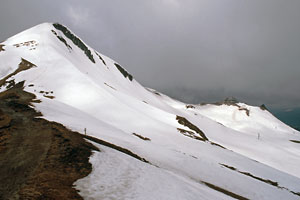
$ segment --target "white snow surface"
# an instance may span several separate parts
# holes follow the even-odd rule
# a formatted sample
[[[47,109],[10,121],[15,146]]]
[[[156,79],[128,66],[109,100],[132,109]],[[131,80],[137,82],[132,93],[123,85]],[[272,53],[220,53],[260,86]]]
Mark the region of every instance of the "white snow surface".
[[[34,93],[41,102],[34,104],[36,110],[40,111],[45,119],[63,124],[70,129],[82,133],[87,129],[87,134],[125,148],[148,160],[151,164],[142,162],[115,150],[96,144],[102,152],[94,152],[90,159],[94,169],[90,175],[76,182],[76,187],[85,199],[232,199],[233,197],[211,188],[204,184],[205,182],[249,199],[299,199],[300,185],[300,144],[290,141],[295,140],[300,141],[299,132],[282,123],[266,110],[240,103],[236,106],[206,104],[208,105],[196,105],[192,108],[187,108],[185,104],[141,85],[134,79],[125,78],[115,65],[115,61],[97,52],[87,45],[96,63],[94,63],[68,38],[50,23],[44,23],[16,35],[3,42],[5,51],[0,51],[0,79],[15,71],[23,58],[37,66],[28,70],[22,71],[8,79],[16,82],[25,81],[24,90]],[[198,135],[195,131],[178,123],[175,116],[182,116],[203,131],[209,141],[196,140],[180,133],[177,128],[184,129]],[[72,49],[68,48],[51,30],[64,39]],[[133,135],[133,132],[151,140],[143,140]],[[7,89],[5,84],[0,88],[1,92]],[[249,117],[245,112],[242,108],[249,109]],[[29,41],[35,41],[26,46],[22,44]],[[221,145],[225,148],[210,144],[211,142]],[[278,187],[266,182],[278,183]],[[223,165],[234,167],[235,171]],[[98,55],[104,60],[104,64]],[[55,96],[52,100],[49,96]]]

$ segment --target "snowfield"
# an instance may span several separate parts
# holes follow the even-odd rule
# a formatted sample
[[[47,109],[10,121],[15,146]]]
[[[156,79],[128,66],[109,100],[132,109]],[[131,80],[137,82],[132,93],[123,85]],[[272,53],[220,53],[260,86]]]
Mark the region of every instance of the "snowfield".
[[[40,103],[34,103],[34,107],[43,114],[43,118],[60,123],[72,130],[82,133],[86,130],[87,134],[127,149],[150,162],[146,163],[115,150],[95,143],[101,151],[93,154],[90,159],[94,169],[90,175],[77,181],[74,185],[85,199],[285,199],[300,199],[300,144],[292,141],[300,141],[300,134],[277,119],[265,109],[241,103],[225,104],[188,105],[139,84],[129,73],[113,60],[101,54],[82,42],[76,35],[60,24],[44,23],[11,37],[2,43],[4,51],[0,51],[0,79],[6,80],[0,91],[6,90],[12,82],[25,81],[25,90],[35,94]],[[35,65],[29,69],[17,71],[22,58]]]
[[[81,191],[80,194],[88,199],[146,199],[156,200],[158,199],[173,200],[176,196],[176,199],[207,199],[208,197],[211,199],[228,199],[228,197],[222,193],[210,191],[205,185],[197,183],[191,179],[176,175],[170,171],[157,168],[157,167],[141,162],[125,154],[121,154],[117,151],[104,146],[103,146],[92,143],[103,151],[101,152],[94,153],[90,160],[93,164],[93,166],[97,166],[89,176],[76,182],[77,188]]]

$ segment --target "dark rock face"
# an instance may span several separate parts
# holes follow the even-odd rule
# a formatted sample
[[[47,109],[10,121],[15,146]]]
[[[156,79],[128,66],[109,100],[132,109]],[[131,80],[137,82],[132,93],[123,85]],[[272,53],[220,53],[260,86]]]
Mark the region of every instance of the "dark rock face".
[[[85,44],[77,37],[73,34],[64,26],[60,24],[56,23],[54,23],[53,26],[58,30],[59,30],[68,38],[78,47],[82,50],[83,50],[85,54],[91,61],[91,62],[95,63],[95,61],[91,52]]]
[[[123,74],[124,77],[129,79],[131,82],[133,80],[133,76],[127,72],[124,68],[122,68],[119,64],[115,63],[115,65],[119,71]]]

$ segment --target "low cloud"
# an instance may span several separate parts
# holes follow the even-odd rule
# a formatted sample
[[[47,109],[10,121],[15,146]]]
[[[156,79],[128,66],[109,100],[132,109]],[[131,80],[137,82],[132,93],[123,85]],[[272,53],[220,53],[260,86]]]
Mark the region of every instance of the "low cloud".
[[[300,68],[300,39],[300,13],[298,9],[300,5],[300,1],[288,0],[253,0],[249,1],[231,0],[188,0],[184,1],[172,0],[161,0],[145,1],[135,0],[127,1],[119,0],[105,1],[89,0],[85,1],[73,0],[60,1],[56,0],[46,2],[30,0],[26,1],[9,0],[1,3],[0,14],[0,22],[1,26],[0,41],[27,28],[46,21],[59,22],[68,26],[88,44],[100,52],[114,59],[125,67],[141,83],[146,86],[151,87],[187,102],[218,101],[230,96],[234,96],[246,102],[256,105],[264,103],[273,107],[295,107],[300,106],[299,80]]]
[[[67,5],[66,14],[73,26],[79,27],[82,26],[90,26],[90,24],[86,24],[90,22],[91,18],[90,10],[87,8],[80,6]]]

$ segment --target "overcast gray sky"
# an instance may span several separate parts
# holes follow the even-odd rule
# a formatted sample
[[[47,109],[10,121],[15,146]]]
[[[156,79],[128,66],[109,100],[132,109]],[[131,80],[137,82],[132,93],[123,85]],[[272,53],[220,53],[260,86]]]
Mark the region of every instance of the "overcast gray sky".
[[[126,68],[142,84],[187,102],[195,103],[221,100],[228,96],[234,96],[241,100],[251,104],[258,105],[264,103],[270,107],[300,107],[300,0],[150,0],[146,1],[136,0],[84,0],[48,0],[0,0],[0,41],[34,25],[44,22],[58,22],[67,26],[88,44],[100,52],[114,59]]]

